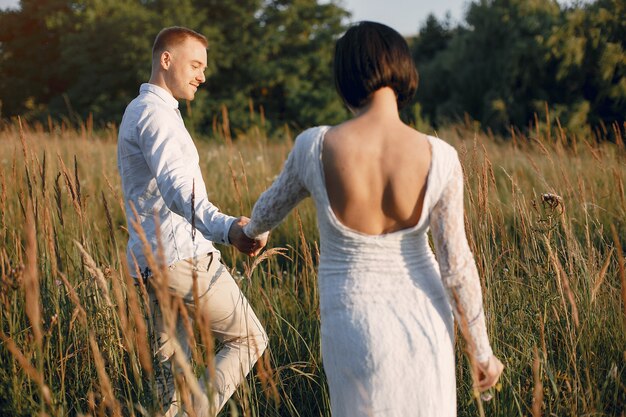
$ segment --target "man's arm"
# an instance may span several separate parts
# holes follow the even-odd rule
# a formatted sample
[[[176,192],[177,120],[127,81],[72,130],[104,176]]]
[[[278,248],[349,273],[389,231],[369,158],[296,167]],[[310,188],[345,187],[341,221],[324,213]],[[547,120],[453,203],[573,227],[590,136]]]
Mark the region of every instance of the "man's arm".
[[[138,126],[139,146],[147,163],[162,197],[170,210],[188,220],[207,239],[217,243],[230,244],[229,236],[232,225],[238,220],[234,217],[225,215],[214,205],[209,201],[204,181],[199,167],[197,151],[193,142],[183,123],[175,113],[160,109],[144,113],[144,117],[139,120]],[[235,247],[245,249],[242,242],[237,240]]]

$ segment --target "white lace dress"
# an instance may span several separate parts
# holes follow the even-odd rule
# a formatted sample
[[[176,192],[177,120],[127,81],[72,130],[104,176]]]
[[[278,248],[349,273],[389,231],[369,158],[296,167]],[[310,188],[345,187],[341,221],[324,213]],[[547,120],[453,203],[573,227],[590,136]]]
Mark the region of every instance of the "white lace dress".
[[[332,414],[336,417],[372,416],[399,417],[419,416],[430,417],[456,416],[456,393],[452,305],[456,312],[462,311],[468,321],[472,344],[478,360],[485,361],[492,353],[486,331],[480,284],[474,260],[465,236],[463,212],[463,177],[460,163],[455,149],[437,138],[429,137],[432,153],[422,214],[414,227],[382,235],[369,235],[350,229],[338,221],[331,208],[327,194],[321,158],[324,135],[329,126],[311,128],[299,135],[282,172],[270,188],[261,195],[254,208],[251,221],[244,230],[248,236],[256,236],[276,226],[300,200],[310,195],[315,202],[320,233],[321,258],[319,264],[319,281],[321,316],[322,355],[330,393]],[[436,260],[428,243],[427,232],[430,226],[437,254]]]

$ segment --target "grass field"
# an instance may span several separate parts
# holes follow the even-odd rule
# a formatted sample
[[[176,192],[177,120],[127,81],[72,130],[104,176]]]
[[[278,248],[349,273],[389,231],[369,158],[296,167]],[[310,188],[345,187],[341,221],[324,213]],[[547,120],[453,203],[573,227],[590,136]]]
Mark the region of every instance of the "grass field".
[[[483,404],[474,396],[463,342],[457,341],[458,416],[626,416],[626,274],[624,267],[626,236],[626,150],[618,127],[617,142],[599,144],[591,138],[568,136],[557,127],[542,126],[532,133],[501,140],[473,131],[471,126],[452,127],[437,133],[459,150],[466,175],[466,226],[481,278],[492,348],[507,366],[493,400]],[[154,392],[154,369],[142,291],[132,283],[124,260],[127,232],[116,162],[116,130],[92,131],[88,125],[77,131],[55,126],[18,126],[17,122],[0,132],[0,416],[151,415],[160,408]],[[312,201],[307,201],[271,234],[270,247],[285,249],[269,252],[257,264],[229,248],[221,248],[224,258],[270,335],[270,349],[221,415],[266,416],[331,416],[320,351],[317,279],[318,238]],[[197,144],[210,198],[226,213],[249,215],[256,197],[271,183],[290,149],[293,137],[289,132],[271,140],[258,128],[232,142],[226,134]],[[212,362],[213,340],[196,327],[196,366]]]

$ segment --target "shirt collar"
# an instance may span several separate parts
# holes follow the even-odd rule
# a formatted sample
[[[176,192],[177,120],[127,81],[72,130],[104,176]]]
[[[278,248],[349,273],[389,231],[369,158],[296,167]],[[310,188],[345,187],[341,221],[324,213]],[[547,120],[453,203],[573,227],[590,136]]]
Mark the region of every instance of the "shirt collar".
[[[143,83],[140,87],[140,93],[148,92],[154,94],[160,98],[167,104],[172,106],[173,108],[178,109],[179,103],[168,91],[154,84],[148,83]]]

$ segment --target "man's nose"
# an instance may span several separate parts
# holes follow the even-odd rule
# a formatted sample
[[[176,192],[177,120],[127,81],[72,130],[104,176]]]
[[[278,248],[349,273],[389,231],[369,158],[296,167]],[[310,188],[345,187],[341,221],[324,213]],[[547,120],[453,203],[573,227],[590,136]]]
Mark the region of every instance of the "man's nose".
[[[201,73],[196,77],[197,79],[200,83],[204,83],[206,80],[205,74],[203,72]]]

